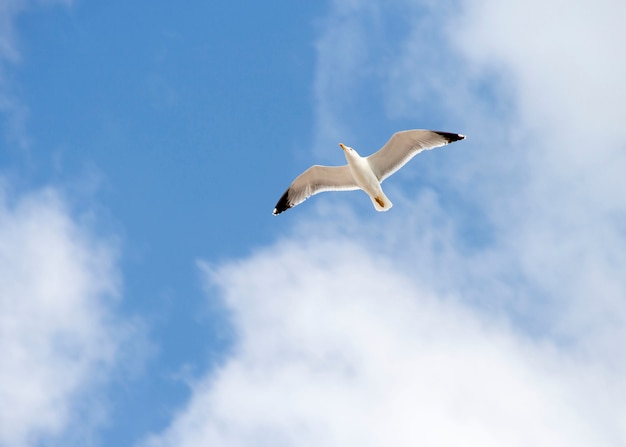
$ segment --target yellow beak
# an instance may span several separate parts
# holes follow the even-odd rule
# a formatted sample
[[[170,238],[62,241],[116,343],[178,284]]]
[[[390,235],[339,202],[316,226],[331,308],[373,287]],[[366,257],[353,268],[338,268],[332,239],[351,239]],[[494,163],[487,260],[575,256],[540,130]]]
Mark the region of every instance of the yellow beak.
[[[342,143],[339,143],[339,145],[344,151],[346,150],[346,146]]]

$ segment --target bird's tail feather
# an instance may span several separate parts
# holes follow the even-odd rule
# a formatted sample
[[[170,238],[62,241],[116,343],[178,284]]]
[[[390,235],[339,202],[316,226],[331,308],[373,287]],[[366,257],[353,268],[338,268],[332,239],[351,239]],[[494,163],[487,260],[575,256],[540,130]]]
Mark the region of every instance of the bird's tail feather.
[[[370,197],[374,206],[377,211],[382,212],[388,211],[393,205],[393,204],[384,194],[378,194],[380,195]]]

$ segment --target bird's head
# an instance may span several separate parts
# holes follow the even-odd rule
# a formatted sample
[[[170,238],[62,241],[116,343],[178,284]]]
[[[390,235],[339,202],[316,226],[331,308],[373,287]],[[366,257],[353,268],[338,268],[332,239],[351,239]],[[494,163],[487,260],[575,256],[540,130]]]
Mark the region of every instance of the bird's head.
[[[352,148],[343,144],[344,143],[339,143],[339,145],[342,149],[346,158],[358,156],[358,153]]]

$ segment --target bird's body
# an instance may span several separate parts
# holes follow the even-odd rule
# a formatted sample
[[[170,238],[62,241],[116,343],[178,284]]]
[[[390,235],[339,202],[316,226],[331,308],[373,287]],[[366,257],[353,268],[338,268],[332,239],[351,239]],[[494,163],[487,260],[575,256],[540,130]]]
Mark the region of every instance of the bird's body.
[[[381,183],[372,169],[367,158],[361,157],[354,149],[341,145],[344,150],[345,155],[348,162],[348,166],[354,180],[360,189],[362,189],[370,198],[374,206],[377,211],[386,211],[393,206],[390,200],[387,198],[382,189]]]
[[[377,211],[388,211],[393,205],[382,190],[381,183],[404,165],[419,152],[448,144],[448,143],[464,139],[465,135],[427,130],[409,130],[395,133],[385,145],[377,152],[367,157],[362,157],[353,149],[340,143],[348,164],[343,166],[313,166],[296,178],[278,202],[273,212],[276,215],[302,202],[312,195],[325,191],[362,189],[370,198]]]

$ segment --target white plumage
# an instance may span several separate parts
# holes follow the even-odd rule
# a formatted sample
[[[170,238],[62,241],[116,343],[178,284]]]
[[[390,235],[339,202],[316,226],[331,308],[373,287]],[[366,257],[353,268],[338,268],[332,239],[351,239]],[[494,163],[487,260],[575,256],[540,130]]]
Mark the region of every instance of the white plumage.
[[[273,215],[277,215],[284,211],[301,203],[312,195],[326,191],[341,191],[361,189],[368,195],[377,211],[388,211],[393,205],[382,190],[381,183],[406,164],[409,160],[422,151],[445,145],[452,142],[464,139],[464,135],[452,133],[427,130],[407,130],[395,133],[381,149],[368,157],[362,157],[352,148],[339,143],[349,164],[342,166],[327,166],[315,165],[309,168],[296,178],[282,196],[273,211]]]

